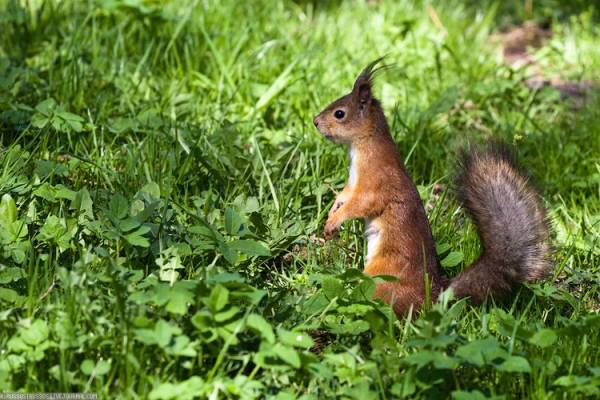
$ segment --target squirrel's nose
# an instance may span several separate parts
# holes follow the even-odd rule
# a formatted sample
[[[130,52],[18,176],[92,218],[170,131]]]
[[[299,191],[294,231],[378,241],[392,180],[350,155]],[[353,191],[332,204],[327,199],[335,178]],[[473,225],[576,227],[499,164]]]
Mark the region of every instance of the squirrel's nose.
[[[314,117],[313,122],[316,128],[317,126],[318,128],[319,123],[317,118],[319,117]]]

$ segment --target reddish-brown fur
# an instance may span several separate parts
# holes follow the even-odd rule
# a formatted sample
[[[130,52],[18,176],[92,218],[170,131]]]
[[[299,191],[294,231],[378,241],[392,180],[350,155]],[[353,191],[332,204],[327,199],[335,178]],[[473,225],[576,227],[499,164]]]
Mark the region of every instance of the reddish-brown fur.
[[[350,178],[329,212],[325,228],[325,238],[331,238],[345,220],[357,218],[365,218],[368,249],[365,272],[370,275],[391,275],[397,277],[398,281],[379,283],[375,295],[392,305],[397,315],[404,315],[413,307],[418,308],[425,300],[425,273],[431,283],[431,298],[435,299],[450,283],[439,271],[432,234],[418,191],[407,173],[390,133],[383,111],[379,103],[372,95],[372,81],[377,60],[366,68],[357,79],[352,92],[332,103],[314,119],[314,124],[323,135],[332,141],[349,145],[351,157]],[[536,221],[542,221],[532,229],[534,244],[547,244],[547,229],[544,223],[543,209],[538,203],[534,192],[527,187],[524,179],[503,159],[490,155],[491,164],[485,157],[465,160],[464,164],[469,166],[461,176],[466,185],[462,201],[478,223],[489,210],[477,199],[471,201],[469,189],[474,179],[477,191],[485,186],[487,182],[478,180],[480,174],[490,168],[495,184],[508,184],[503,188],[510,198],[518,190],[518,195],[525,198],[523,207],[514,211],[518,216],[526,219],[531,210],[537,210]],[[473,283],[472,275],[487,280],[500,280],[497,287],[514,288],[514,281],[527,280],[520,275],[541,276],[548,268],[547,251],[540,255],[534,251],[534,257],[527,260],[539,260],[539,265],[530,267],[530,272],[522,273],[521,258],[504,271],[498,271],[495,265],[484,266],[469,274],[464,273],[450,285],[462,296],[471,296],[480,302],[489,294],[502,293],[491,284]],[[495,248],[494,257],[480,258],[479,263],[494,263],[497,255],[502,255],[504,242],[497,243],[493,238],[487,242],[484,232],[484,244]],[[481,231],[488,232],[487,227],[478,226]],[[498,165],[505,169],[497,175]],[[489,197],[494,201],[499,200],[492,193]],[[531,253],[531,246],[521,250]],[[487,220],[498,222],[494,216]],[[531,223],[520,219],[517,223]],[[469,291],[471,285],[479,286]],[[492,276],[480,277],[487,273]]]

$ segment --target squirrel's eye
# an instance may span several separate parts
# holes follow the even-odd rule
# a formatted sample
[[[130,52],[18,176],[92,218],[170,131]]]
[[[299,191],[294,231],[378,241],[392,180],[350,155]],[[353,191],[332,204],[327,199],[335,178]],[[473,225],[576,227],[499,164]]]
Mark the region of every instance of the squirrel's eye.
[[[336,119],[340,119],[344,118],[345,114],[346,113],[342,110],[337,110],[334,112],[334,116]]]

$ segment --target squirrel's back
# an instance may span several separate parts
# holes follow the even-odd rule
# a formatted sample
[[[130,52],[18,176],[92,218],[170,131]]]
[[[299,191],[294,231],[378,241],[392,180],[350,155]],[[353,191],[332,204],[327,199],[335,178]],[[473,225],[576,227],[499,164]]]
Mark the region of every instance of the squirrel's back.
[[[483,251],[479,259],[456,278],[452,280],[450,286],[457,297],[469,297],[476,302],[481,302],[490,294],[498,298],[508,294],[519,284],[543,278],[548,275],[551,269],[550,257],[549,226],[540,197],[519,171],[512,155],[506,146],[498,143],[490,143],[484,150],[471,146],[463,151],[455,185],[457,197],[473,220],[477,228],[482,243]]]

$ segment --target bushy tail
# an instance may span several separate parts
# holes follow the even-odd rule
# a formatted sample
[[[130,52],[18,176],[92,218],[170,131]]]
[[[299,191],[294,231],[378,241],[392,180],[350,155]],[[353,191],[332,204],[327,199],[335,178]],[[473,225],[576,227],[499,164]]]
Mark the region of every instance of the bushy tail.
[[[486,149],[476,149],[472,147],[463,152],[456,181],[457,197],[474,221],[482,242],[483,252],[479,259],[451,282],[450,286],[457,297],[469,297],[476,302],[483,302],[487,296],[502,297],[507,295],[522,282],[530,282],[545,277],[551,270],[550,256],[549,227],[545,214],[545,210],[536,191],[528,185],[527,180],[519,172],[511,152],[506,146],[496,143],[490,143]]]

